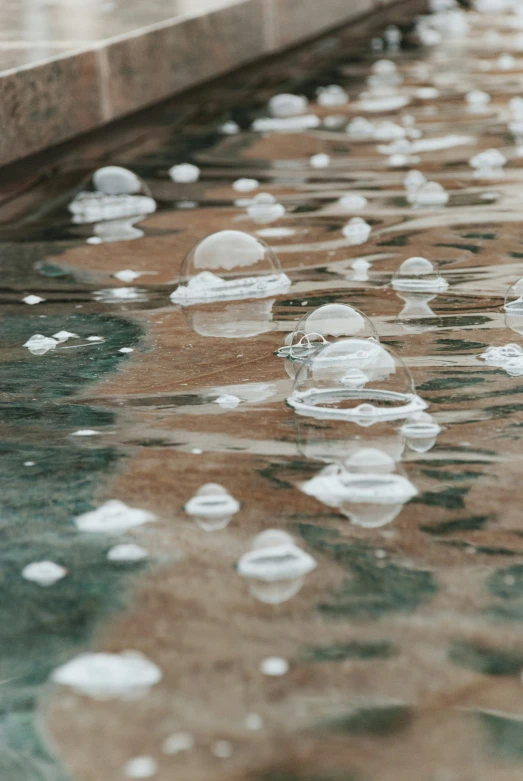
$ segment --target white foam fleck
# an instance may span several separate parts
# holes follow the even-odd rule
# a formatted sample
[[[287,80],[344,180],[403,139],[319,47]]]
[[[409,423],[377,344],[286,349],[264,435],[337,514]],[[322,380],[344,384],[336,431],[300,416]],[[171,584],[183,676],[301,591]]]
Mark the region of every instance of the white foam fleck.
[[[87,337],[87,341],[94,342],[102,342],[104,341],[104,337],[92,335],[92,336]]]
[[[47,587],[52,585],[67,575],[67,569],[51,561],[41,561],[39,562],[34,562],[26,566],[22,571],[22,577],[27,580],[32,581],[43,587]]]
[[[251,192],[259,187],[259,181],[255,179],[242,177],[235,181],[232,185],[233,190],[236,192],[243,193]]]
[[[312,156],[309,160],[310,166],[317,169],[321,169],[326,168],[330,165],[331,159],[329,155],[324,153],[319,153]]]
[[[289,277],[285,273],[263,275],[256,277],[245,277],[238,279],[224,279],[208,271],[203,271],[190,279],[187,285],[181,285],[169,296],[172,302],[187,305],[204,301],[234,300],[263,297],[286,291],[291,284]]]
[[[236,407],[241,403],[241,399],[234,395],[230,394],[224,394],[215,399],[215,403],[223,408],[228,409],[232,409]]]
[[[253,731],[261,730],[263,728],[264,724],[263,718],[257,713],[248,713],[245,718],[244,723],[246,728]]]
[[[76,338],[80,338],[77,334],[63,330],[53,334],[53,338],[57,340],[60,343],[67,341],[69,339]]]
[[[193,735],[187,732],[179,732],[167,737],[162,744],[162,752],[168,755],[173,755],[181,752],[190,750],[194,747],[195,743]]]
[[[36,295],[27,295],[21,300],[25,303],[29,305],[35,305],[45,301],[46,299]]]
[[[169,175],[172,180],[177,183],[193,183],[199,180],[200,174],[200,169],[195,165],[188,163],[173,165],[169,170]]]
[[[286,659],[279,657],[268,657],[263,659],[260,665],[260,670],[264,675],[272,677],[284,676],[289,670],[289,664]]]
[[[119,280],[127,283],[132,282],[136,279],[143,275],[143,272],[137,272],[130,269],[126,269],[116,272],[112,276]]]
[[[96,510],[82,514],[75,519],[75,524],[80,531],[95,533],[117,534],[156,520],[155,516],[151,512],[140,509],[130,507],[118,500],[109,500]]]
[[[99,434],[100,432],[96,430],[89,429],[85,429],[83,430],[78,430],[74,432],[72,432],[71,436],[79,436],[83,437],[88,436],[94,436]]]
[[[108,560],[113,561],[139,561],[148,557],[148,551],[136,544],[129,543],[127,544],[122,544],[114,546],[108,551],[107,556]]]
[[[134,350],[134,348],[127,347],[123,347],[118,350],[118,352],[125,354],[132,353]]]
[[[223,740],[218,740],[213,744],[212,748],[212,752],[217,758],[226,759],[231,757],[233,753],[233,749],[232,745],[229,741]]]
[[[50,677],[53,682],[69,687],[78,693],[99,700],[122,699],[135,699],[145,696],[153,685],[162,679],[162,673],[159,667],[138,651],[124,651],[120,653],[83,653],[56,669]]]
[[[36,334],[31,337],[23,346],[27,348],[33,355],[43,355],[49,351],[55,349],[58,343],[56,339],[50,337],[46,337],[41,334]]]
[[[153,777],[158,771],[158,763],[152,756],[139,756],[131,759],[127,762],[124,768],[124,773],[128,778],[135,779],[145,779]]]
[[[108,288],[93,292],[94,300],[106,303],[112,303],[124,301],[133,301],[142,302],[147,300],[147,294],[145,290],[141,288],[131,287],[122,287],[118,288]]]

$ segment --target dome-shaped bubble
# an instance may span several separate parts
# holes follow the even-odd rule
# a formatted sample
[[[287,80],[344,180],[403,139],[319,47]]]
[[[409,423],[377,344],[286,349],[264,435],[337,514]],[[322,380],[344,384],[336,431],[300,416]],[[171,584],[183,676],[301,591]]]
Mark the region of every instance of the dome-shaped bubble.
[[[93,185],[95,190],[110,195],[134,195],[142,191],[143,185],[139,177],[133,172],[125,168],[117,166],[106,166],[95,171],[93,175]]]
[[[273,96],[269,101],[268,106],[269,112],[273,117],[282,118],[291,117],[305,113],[308,106],[308,102],[306,98],[302,96],[291,94],[283,93]]]
[[[491,100],[491,96],[486,92],[479,90],[472,90],[466,94],[465,98],[466,100],[468,110],[472,112],[476,112],[480,113],[486,110],[487,107]]]
[[[479,178],[493,178],[503,176],[503,168],[507,162],[506,157],[497,149],[491,148],[472,156],[469,161],[469,165],[475,170],[474,175]]]
[[[410,197],[409,200],[414,206],[421,207],[438,207],[443,206],[449,201],[449,194],[442,185],[436,182],[426,182],[416,189]]]
[[[303,585],[305,576],[316,567],[315,559],[297,546],[291,536],[284,532],[276,529],[269,529],[259,535],[253,540],[250,551],[243,555],[238,564],[238,571],[240,575],[248,579],[250,593],[259,601],[269,604],[278,604],[286,601],[297,594]]]
[[[309,358],[313,352],[329,342],[350,337],[357,337],[361,339],[373,339],[378,343],[379,339],[375,327],[366,315],[355,308],[344,304],[326,304],[312,310],[301,318],[292,333],[287,334],[282,345],[277,353],[279,357],[283,357],[291,364],[285,367],[290,377],[294,377],[303,362]]]
[[[205,302],[260,298],[286,291],[291,284],[289,278],[281,272],[280,263],[276,255],[267,244],[255,236],[235,230],[226,230],[209,235],[193,247],[187,255],[181,267],[179,286],[171,295],[171,301],[185,305]]]
[[[372,122],[364,117],[354,117],[348,124],[346,127],[347,134],[352,138],[356,140],[369,140],[373,138],[374,134],[374,126]]]
[[[342,232],[345,238],[350,245],[357,245],[365,243],[368,239],[372,230],[370,225],[361,217],[354,217],[342,228]]]
[[[402,263],[392,279],[392,289],[402,292],[438,293],[448,289],[448,283],[437,271],[430,261],[421,257],[413,257],[406,260]]]
[[[404,363],[393,351],[373,340],[354,338],[330,343],[315,351],[297,373],[291,395],[287,401],[299,414],[325,420],[352,420],[368,425],[383,420],[401,419],[425,408],[426,404],[416,393],[411,375]]]
[[[251,199],[247,205],[247,214],[256,224],[268,224],[273,222],[284,216],[286,211],[284,206],[278,202],[274,196],[268,193],[259,193]]]
[[[133,227],[134,224],[156,210],[156,204],[144,182],[133,171],[117,166],[106,166],[95,171],[86,189],[78,193],[68,206],[75,224],[95,224],[94,235],[88,242],[93,243],[140,238],[144,232]]]
[[[196,493],[184,506],[185,512],[192,517],[200,528],[206,531],[215,531],[225,528],[240,508],[239,502],[231,496],[225,488],[218,484],[209,483],[200,487]]]
[[[403,475],[395,472],[395,463],[389,455],[373,448],[365,448],[353,454],[339,474],[340,487],[338,491],[339,503],[339,510],[350,519],[353,524],[366,528],[380,528],[395,519],[405,504],[417,494],[417,488]]]
[[[507,327],[522,335],[523,333],[523,278],[519,278],[514,284],[510,286],[506,294],[504,303],[505,321]]]
[[[343,88],[338,85],[329,85],[329,86],[317,88],[317,101],[320,106],[332,107],[344,105],[349,102],[349,97]]]
[[[427,180],[423,173],[419,170],[413,169],[408,172],[403,180],[403,183],[408,195],[412,195],[414,193],[423,185],[427,182]]]
[[[409,418],[401,428],[401,433],[405,438],[407,444],[411,450],[422,453],[427,452],[433,447],[442,428],[434,420],[431,415],[425,412],[421,412]]]

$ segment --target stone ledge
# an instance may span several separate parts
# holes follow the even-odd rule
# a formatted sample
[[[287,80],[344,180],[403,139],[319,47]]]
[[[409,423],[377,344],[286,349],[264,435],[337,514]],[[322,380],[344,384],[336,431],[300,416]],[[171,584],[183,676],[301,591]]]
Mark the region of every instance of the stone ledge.
[[[0,164],[5,164],[50,147],[165,99],[186,89],[307,39],[396,0],[297,0],[174,0],[151,0],[145,4],[137,0],[93,0],[89,3],[72,0],[56,0],[35,11],[29,0],[11,0],[0,11]]]

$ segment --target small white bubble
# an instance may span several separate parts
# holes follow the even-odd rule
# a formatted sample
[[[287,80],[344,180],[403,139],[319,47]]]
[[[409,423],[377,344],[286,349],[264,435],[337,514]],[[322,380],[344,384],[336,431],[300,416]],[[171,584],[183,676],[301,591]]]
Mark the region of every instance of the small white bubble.
[[[87,341],[96,342],[100,342],[104,341],[104,337],[98,336],[93,336],[95,335],[87,337]]]
[[[191,451],[192,454],[199,455],[203,453],[203,450],[199,448],[192,448]]]
[[[134,351],[134,348],[124,347],[122,348],[120,348],[119,351],[121,353],[126,354],[130,353]]]
[[[39,562],[34,562],[26,566],[22,571],[22,577],[27,580],[32,581],[43,587],[47,587],[52,585],[59,580],[66,576],[67,570],[61,566],[51,561],[41,561]]]
[[[191,750],[194,746],[195,743],[193,735],[187,732],[180,732],[172,735],[165,739],[162,744],[162,752],[169,755],[173,755],[183,751]]]
[[[219,740],[214,743],[212,747],[212,753],[217,757],[222,759],[226,759],[231,757],[233,752],[232,744],[228,741],[224,740]]]
[[[25,463],[24,461],[24,466],[30,467],[35,465],[35,462],[33,461],[26,461]]]
[[[153,777],[158,772],[158,764],[154,758],[150,756],[139,756],[128,761],[125,766],[124,771],[128,778],[137,779],[144,779]]]
[[[22,299],[23,302],[29,305],[35,305],[45,301],[45,299],[36,295],[28,295]]]
[[[78,430],[74,432],[72,432],[71,436],[94,436],[99,434],[101,432],[94,430],[86,429],[84,430]]]
[[[289,670],[289,662],[283,658],[277,657],[268,657],[263,659],[260,665],[260,670],[264,675],[272,677],[277,677],[285,675]]]
[[[247,729],[255,731],[260,730],[264,727],[264,723],[263,719],[259,714],[255,713],[250,713],[245,717],[244,724]]]

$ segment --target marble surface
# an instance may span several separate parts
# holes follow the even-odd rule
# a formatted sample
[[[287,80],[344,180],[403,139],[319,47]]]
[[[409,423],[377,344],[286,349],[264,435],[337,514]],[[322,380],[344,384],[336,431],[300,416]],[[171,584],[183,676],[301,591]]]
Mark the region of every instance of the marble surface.
[[[471,35],[426,50],[411,35],[410,9],[384,19],[361,21],[323,39],[178,96],[161,107],[7,169],[0,181],[0,258],[1,552],[0,583],[0,779],[7,781],[128,781],[131,758],[152,757],[155,781],[518,781],[523,776],[523,572],[522,505],[523,379],[479,358],[488,347],[522,343],[521,334],[507,327],[502,307],[507,288],[523,274],[521,219],[523,156],[507,126],[509,100],[520,93],[523,58],[514,48],[513,16],[467,13]],[[395,423],[327,427],[297,416],[285,403],[293,384],[275,350],[304,314],[327,302],[351,304],[371,318],[381,341],[401,356],[442,431],[425,453],[411,449]],[[213,230],[263,231],[248,217],[232,184],[240,177],[254,178],[288,210],[272,227],[284,231],[268,240],[293,284],[287,293],[189,312],[171,302],[185,254]],[[403,182],[409,165],[395,167],[375,141],[351,141],[343,128],[362,109],[357,103],[379,54],[371,54],[367,39],[395,20],[406,34],[405,49],[393,55],[414,124],[424,142],[460,134],[461,144],[419,152],[418,170],[447,189],[450,199],[444,208],[415,208],[406,200]],[[339,458],[371,445],[388,451],[418,492],[388,524],[374,528],[355,525],[340,509],[305,493],[302,484],[321,473],[327,461],[315,448],[323,436],[337,440]],[[101,225],[73,223],[67,207],[101,166],[109,163],[133,170],[156,201],[158,210],[132,227],[143,232],[133,240],[94,243]],[[257,533],[272,527],[286,531],[318,563],[294,598],[275,606],[256,601],[235,567]],[[138,700],[100,700],[51,679],[54,671],[82,653],[119,653],[138,650],[162,670],[162,678]],[[252,132],[250,123],[267,113],[267,100],[291,86],[323,121],[333,110],[317,104],[317,88],[334,83],[344,86],[351,101],[336,109],[341,125],[292,134]],[[73,519],[114,499],[156,515],[156,521],[114,537],[78,531]],[[241,504],[226,528],[206,533],[183,509],[191,494],[206,482],[221,483]],[[406,297],[393,289],[391,280],[402,262],[413,255],[430,259],[449,288],[412,302],[423,307],[405,314]],[[363,194],[369,203],[357,212],[373,229],[364,245],[349,245],[341,230],[355,213],[341,207],[339,197]],[[504,174],[478,179],[468,163],[473,154],[494,146],[508,158]],[[21,576],[26,565],[47,558],[68,570],[64,578],[46,589]],[[33,355],[22,345],[33,334],[51,335],[65,329],[75,336],[46,355]],[[145,561],[113,561],[106,554],[117,543],[136,543],[149,552]],[[201,167],[199,181],[183,184],[170,180],[168,168],[185,161]],[[473,88],[489,91],[493,100],[482,115],[466,111],[465,92]],[[140,296],[125,301],[115,294],[127,285],[114,276],[126,268],[136,271]],[[259,669],[264,658],[286,658],[288,673],[271,679]],[[183,750],[170,754],[164,740],[180,732],[192,738]],[[402,122],[405,110],[368,114],[373,121]],[[235,409],[225,409],[214,402],[226,391],[242,399]],[[514,68],[502,71],[496,61],[502,51],[514,52]],[[314,170],[309,157],[329,153],[330,166]],[[226,120],[238,122],[241,132],[227,137],[219,129]],[[363,280],[352,265],[363,258],[370,264]],[[22,301],[30,293],[46,300],[31,307]],[[418,91],[438,84],[439,95]]]
[[[0,165],[15,160],[85,132],[252,61],[372,10],[374,0],[326,0],[321,4],[305,0],[185,0],[6,0],[0,6],[0,120],[3,130],[0,140]]]

